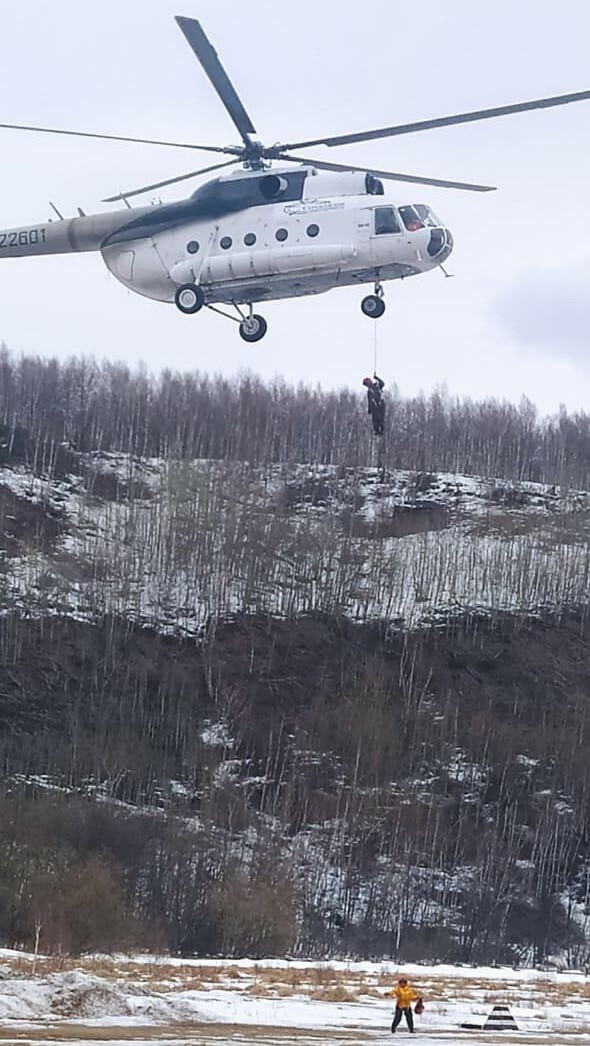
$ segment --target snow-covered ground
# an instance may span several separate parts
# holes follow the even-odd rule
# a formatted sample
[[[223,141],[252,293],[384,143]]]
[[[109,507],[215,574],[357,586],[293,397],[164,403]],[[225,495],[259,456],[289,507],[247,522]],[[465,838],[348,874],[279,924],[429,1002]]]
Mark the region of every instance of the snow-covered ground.
[[[460,1041],[467,1046],[480,1042],[590,1043],[590,981],[583,973],[437,966],[396,966],[391,963],[331,963],[161,960],[150,957],[85,960],[67,970],[54,969],[56,961],[40,960],[33,975],[33,959],[6,955],[0,982],[0,1041],[33,1043],[54,1042],[219,1043],[248,1043],[281,1044],[294,1041],[303,1046],[339,1046],[353,1042],[380,1043],[390,1041],[391,1002],[383,994],[402,971],[423,995],[427,1009],[417,1021],[418,1042]],[[483,1024],[493,1004],[510,1005],[519,1031],[498,1033],[460,1030],[461,1023]]]

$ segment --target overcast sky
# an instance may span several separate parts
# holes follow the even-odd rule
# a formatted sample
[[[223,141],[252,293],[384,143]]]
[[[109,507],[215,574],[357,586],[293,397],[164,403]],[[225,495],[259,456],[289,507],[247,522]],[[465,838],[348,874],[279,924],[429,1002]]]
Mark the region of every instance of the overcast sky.
[[[585,0],[421,0],[373,0],[366,4],[344,0],[105,0],[92,4],[75,0],[1,0],[0,13],[3,48],[0,69],[0,121],[226,144],[237,142],[235,130],[173,20],[174,13],[200,18],[266,143],[359,130],[590,88],[590,4]],[[389,184],[394,199],[428,201],[453,231],[456,247],[448,265],[454,280],[435,272],[386,285],[388,312],[378,324],[379,371],[405,395],[444,384],[452,394],[533,399],[545,413],[560,405],[590,409],[590,242],[588,231],[590,164],[590,101],[565,107],[346,147],[329,151],[330,160],[497,185],[498,193],[480,194]],[[0,262],[0,337],[13,351],[65,357],[75,353],[144,363],[154,372],[165,366],[236,374],[241,369],[329,387],[356,384],[372,369],[374,323],[360,314],[361,289],[341,289],[312,299],[264,304],[270,335],[256,346],[243,344],[234,325],[210,313],[185,318],[173,307],[134,296],[107,273],[99,254]],[[195,152],[2,131],[0,229],[47,219],[51,199],[69,216],[78,206],[102,212],[102,196],[196,168]],[[198,182],[163,192],[163,200],[189,195]]]

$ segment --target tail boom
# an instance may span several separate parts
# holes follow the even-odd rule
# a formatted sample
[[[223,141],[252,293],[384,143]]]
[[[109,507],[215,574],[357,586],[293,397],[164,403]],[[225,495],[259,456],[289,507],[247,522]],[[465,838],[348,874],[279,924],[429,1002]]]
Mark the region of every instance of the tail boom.
[[[98,215],[92,215],[41,223],[31,226],[0,230],[0,259],[97,251],[100,250],[106,238],[129,223],[130,217],[129,209]],[[134,217],[140,216],[141,208],[133,211]]]

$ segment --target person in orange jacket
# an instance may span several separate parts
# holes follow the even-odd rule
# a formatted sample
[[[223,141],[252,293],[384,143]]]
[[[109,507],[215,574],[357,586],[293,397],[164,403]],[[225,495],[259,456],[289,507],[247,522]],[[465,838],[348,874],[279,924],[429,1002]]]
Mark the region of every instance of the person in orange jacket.
[[[418,994],[408,983],[407,978],[400,978],[397,985],[393,988],[385,993],[388,997],[395,997],[396,1002],[396,1006],[391,1028],[392,1033],[394,1034],[404,1015],[410,1033],[414,1033],[414,1026],[412,1006],[413,1001],[417,1003],[417,1012],[422,1012],[423,1006],[421,997]]]

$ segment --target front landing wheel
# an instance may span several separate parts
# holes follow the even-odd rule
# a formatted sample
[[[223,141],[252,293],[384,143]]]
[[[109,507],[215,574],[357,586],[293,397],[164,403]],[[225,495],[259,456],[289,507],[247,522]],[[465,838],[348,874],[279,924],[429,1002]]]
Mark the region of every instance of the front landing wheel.
[[[385,302],[382,297],[375,295],[369,295],[362,300],[361,305],[362,312],[367,316],[375,319],[380,318],[384,314],[386,307]]]
[[[268,326],[266,321],[261,315],[253,314],[242,321],[239,326],[239,332],[242,339],[249,343],[259,342],[264,337],[267,332]]]
[[[201,310],[205,302],[205,297],[201,288],[194,284],[186,284],[181,286],[176,290],[175,297],[175,302],[178,309],[184,314],[193,314]]]

